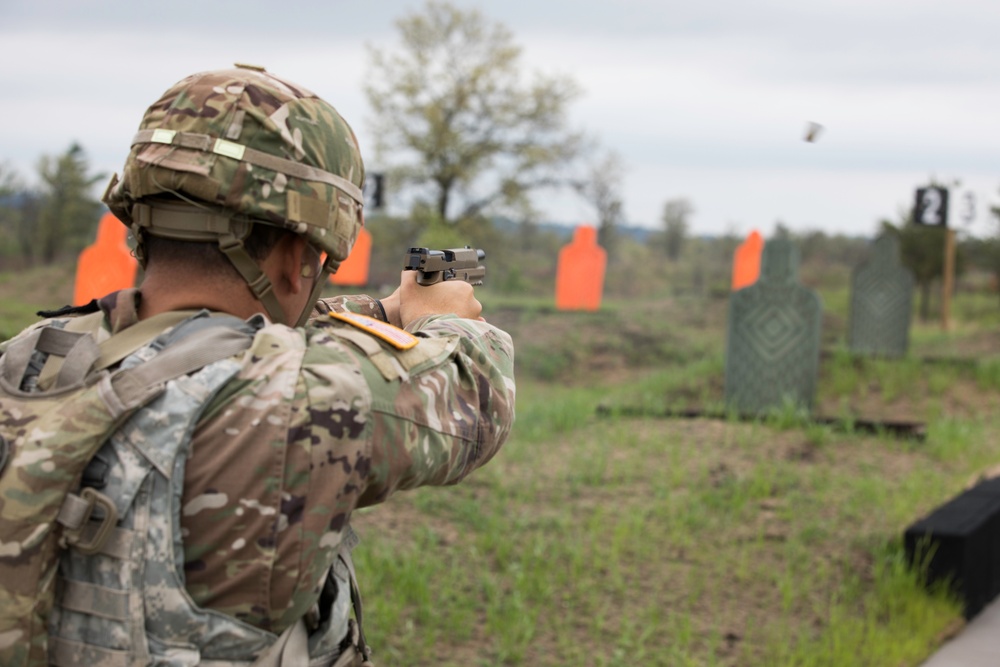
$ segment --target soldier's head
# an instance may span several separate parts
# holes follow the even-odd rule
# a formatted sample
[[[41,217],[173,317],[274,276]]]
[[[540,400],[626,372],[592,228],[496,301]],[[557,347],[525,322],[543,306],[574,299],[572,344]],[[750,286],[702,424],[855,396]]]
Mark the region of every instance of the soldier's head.
[[[303,323],[328,276],[348,255],[363,224],[362,191],[364,169],[356,137],[347,123],[330,104],[298,85],[276,77],[257,67],[238,65],[232,69],[193,74],[171,87],[146,111],[120,177],[113,177],[103,198],[113,213],[131,228],[137,240],[139,261],[165,256],[194,253],[238,272],[273,320],[289,324]],[[315,257],[326,254],[306,308],[300,313],[285,313],[260,265],[283,238],[300,236]]]

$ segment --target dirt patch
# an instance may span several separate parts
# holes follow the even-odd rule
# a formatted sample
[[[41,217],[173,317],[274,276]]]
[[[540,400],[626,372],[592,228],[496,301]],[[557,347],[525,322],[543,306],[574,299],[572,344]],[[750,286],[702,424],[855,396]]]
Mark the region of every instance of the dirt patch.
[[[447,547],[455,543],[459,534],[459,529],[447,518],[420,510],[411,503],[399,502],[390,502],[384,507],[358,510],[352,517],[352,524],[362,538],[367,534],[389,536],[402,550],[408,550],[414,547],[417,542],[415,535],[416,530],[428,531],[436,535],[441,547]]]

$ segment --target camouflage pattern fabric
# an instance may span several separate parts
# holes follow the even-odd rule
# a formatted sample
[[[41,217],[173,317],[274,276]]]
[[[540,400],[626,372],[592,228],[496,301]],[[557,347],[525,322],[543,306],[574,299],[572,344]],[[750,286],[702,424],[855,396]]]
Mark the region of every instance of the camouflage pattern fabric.
[[[252,67],[193,74],[174,85],[146,112],[119,180],[113,179],[103,200],[115,215],[127,224],[133,224],[133,205],[143,197],[177,193],[237,215],[260,220],[303,234],[339,261],[346,259],[363,223],[361,187],[365,176],[358,143],[353,131],[333,107],[303,87]]]
[[[366,335],[348,324],[321,317],[303,330],[274,325],[259,334],[237,375],[208,407],[195,432],[185,474],[181,521],[184,534],[184,567],[187,591],[198,606],[228,614],[252,625],[278,634],[313,607],[332,552],[344,536],[353,510],[383,502],[396,490],[455,483],[492,458],[509,436],[514,418],[513,348],[509,335],[487,323],[450,316],[430,316],[415,321],[408,329],[421,340],[413,350],[401,352],[382,342],[362,347]],[[109,320],[119,329],[135,323],[137,290],[125,290],[101,300]],[[373,300],[361,297],[325,300],[326,309],[371,312]],[[382,350],[399,374],[391,380],[373,358]]]
[[[113,667],[129,655],[130,664],[153,664],[163,667],[189,667],[210,660],[251,660],[275,640],[261,629],[242,624],[225,615],[196,608],[184,592],[181,568],[180,492],[191,430],[208,399],[240,369],[239,361],[230,357],[168,384],[166,391],[147,407],[133,415],[100,450],[85,478],[101,478],[102,492],[114,500],[119,519],[111,547],[91,555],[71,548],[62,553],[59,576],[60,590],[50,623],[49,651],[53,664]],[[329,636],[323,646],[325,656],[337,651],[339,637]],[[123,362],[123,366],[136,365],[150,348],[145,348]]]
[[[18,407],[19,401],[0,400],[0,436],[15,448],[0,490],[0,617],[0,660],[5,666],[28,665],[43,667],[47,666],[46,623],[53,600],[58,559],[56,517],[66,494],[75,489],[84,467],[100,446],[114,420],[96,384],[72,397],[52,396],[36,399],[29,408]]]
[[[41,349],[60,355],[66,350],[66,365],[83,364],[97,356],[72,354],[89,336],[59,328],[27,331],[0,359],[0,440],[11,447],[13,456],[0,475],[0,534],[5,538],[0,553],[0,663],[11,666],[43,667],[51,664],[66,664],[58,655],[47,655],[50,645],[46,632],[56,589],[65,588],[55,572],[64,539],[76,550],[97,551],[108,537],[95,539],[91,529],[99,525],[114,529],[117,514],[113,500],[102,494],[103,485],[90,483],[77,495],[79,481],[95,452],[130,414],[162,393],[165,383],[195,368],[232,355],[249,346],[252,337],[244,334],[231,338],[212,335],[188,341],[188,345],[157,355],[160,346],[143,348],[157,360],[140,374],[124,369],[111,375],[104,372],[83,383],[85,364],[48,392],[33,391],[31,381],[41,368]],[[97,515],[105,518],[98,522],[87,522],[94,508],[90,503],[98,504]],[[227,319],[240,329],[246,326],[234,317]],[[206,355],[189,356],[193,350],[206,351]],[[53,345],[51,341],[63,338],[65,344]]]

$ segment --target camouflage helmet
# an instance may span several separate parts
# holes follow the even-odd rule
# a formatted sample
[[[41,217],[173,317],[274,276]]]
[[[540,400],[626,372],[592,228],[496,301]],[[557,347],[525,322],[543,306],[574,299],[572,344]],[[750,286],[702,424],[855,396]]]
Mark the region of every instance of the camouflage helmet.
[[[237,64],[234,69],[196,73],[177,83],[146,111],[132,145],[120,180],[114,176],[103,199],[113,213],[141,237],[138,231],[185,240],[212,240],[231,231],[225,228],[246,221],[265,222],[306,236],[312,243],[326,251],[333,263],[346,259],[362,225],[364,169],[356,136],[346,122],[332,106],[306,89],[265,72],[263,68]],[[212,207],[217,214],[205,229],[179,227],[166,216],[154,216],[142,202],[168,195]]]

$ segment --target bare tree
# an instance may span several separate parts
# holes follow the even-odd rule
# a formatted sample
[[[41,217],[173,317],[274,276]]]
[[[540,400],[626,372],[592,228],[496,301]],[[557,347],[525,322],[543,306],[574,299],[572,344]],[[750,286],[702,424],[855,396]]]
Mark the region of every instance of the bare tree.
[[[596,210],[598,225],[598,242],[612,255],[616,240],[618,227],[624,217],[623,203],[621,192],[622,182],[625,168],[620,154],[613,150],[609,150],[588,165],[586,177],[574,185],[575,190]]]
[[[389,164],[393,182],[399,187],[412,189],[445,223],[478,215],[489,207],[531,208],[527,193],[538,188],[563,184],[566,165],[575,159],[583,146],[583,135],[567,130],[567,108],[578,95],[577,83],[567,77],[548,77],[538,74],[525,83],[520,62],[521,51],[507,27],[488,20],[476,10],[465,11],[443,2],[428,2],[422,12],[407,15],[395,22],[402,42],[400,50],[390,51],[368,46],[371,63],[365,91],[373,112],[377,155]]]

